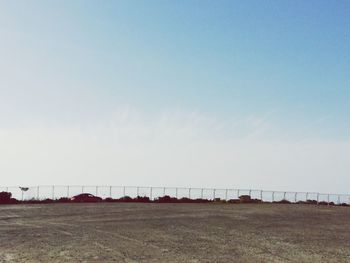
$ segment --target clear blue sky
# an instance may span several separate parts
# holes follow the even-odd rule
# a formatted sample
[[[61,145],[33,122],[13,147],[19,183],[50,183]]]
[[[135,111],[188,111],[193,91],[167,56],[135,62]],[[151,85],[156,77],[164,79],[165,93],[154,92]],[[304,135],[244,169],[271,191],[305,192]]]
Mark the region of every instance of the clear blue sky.
[[[304,1],[291,1],[0,1],[0,128],[6,131],[53,125],[57,129],[67,129],[88,123],[92,126],[103,121],[108,123],[113,122],[113,114],[123,108],[136,113],[133,122],[138,128],[159,119],[162,114],[181,114],[176,125],[180,126],[186,116],[199,115],[202,122],[208,119],[224,125],[233,122],[239,123],[234,128],[230,127],[219,133],[228,140],[242,138],[255,132],[255,127],[264,139],[286,142],[315,141],[324,141],[348,142],[350,136],[350,1]],[[206,139],[213,137],[214,131],[209,130]]]

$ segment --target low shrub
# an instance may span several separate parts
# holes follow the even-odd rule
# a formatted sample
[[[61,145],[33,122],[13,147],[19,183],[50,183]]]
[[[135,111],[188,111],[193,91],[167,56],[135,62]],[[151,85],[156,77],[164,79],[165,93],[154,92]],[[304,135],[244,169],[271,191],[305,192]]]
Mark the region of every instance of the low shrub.
[[[7,204],[11,203],[11,201],[12,193],[8,192],[0,192],[0,203],[3,204]]]
[[[176,203],[181,201],[177,199],[178,198],[167,196],[169,195],[164,195],[166,196],[156,198],[154,201],[154,202],[159,203]],[[183,200],[185,200],[184,198]]]
[[[150,202],[150,198],[146,196],[140,197],[142,196],[137,196],[134,200],[135,202],[139,202],[146,203]]]
[[[309,200],[309,198],[306,202],[306,204],[317,204],[317,201],[315,200]]]
[[[226,202],[230,203],[240,203],[241,202],[240,199],[231,199]]]
[[[319,205],[328,205],[328,202],[324,201],[322,201],[317,204]]]
[[[122,197],[118,199],[116,199],[116,201],[123,202],[133,202],[134,201],[131,197],[127,196],[123,196],[125,197]]]
[[[283,200],[273,202],[273,203],[286,204],[291,204],[291,202],[287,200],[283,199]]]
[[[61,203],[67,203],[71,202],[71,199],[66,197],[61,197],[63,198],[58,198],[60,199],[56,200],[56,202]]]

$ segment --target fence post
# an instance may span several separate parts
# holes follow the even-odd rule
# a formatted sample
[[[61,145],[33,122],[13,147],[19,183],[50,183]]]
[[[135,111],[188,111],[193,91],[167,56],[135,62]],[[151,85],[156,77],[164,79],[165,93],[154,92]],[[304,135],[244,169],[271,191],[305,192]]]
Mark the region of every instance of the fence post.
[[[299,193],[295,192],[295,203],[297,203],[297,194]]]
[[[237,189],[237,197],[239,200],[240,193],[240,189]]]
[[[337,204],[340,205],[340,195],[338,195],[338,197]]]
[[[328,193],[327,198],[328,206],[330,202],[330,197],[329,199],[330,195]]]
[[[150,187],[150,200],[152,200],[152,198],[153,192],[152,194],[153,190],[153,187]]]
[[[53,184],[52,189],[52,200],[54,200],[55,192],[55,187]]]
[[[126,191],[125,187],[126,188],[124,185],[123,190],[123,197],[127,196],[125,195]]]
[[[203,199],[203,187],[201,190],[201,199]]]
[[[260,190],[260,198],[262,202],[263,200],[263,190]]]
[[[228,189],[226,189],[225,192],[225,199],[227,202],[228,196]]]
[[[306,196],[306,201],[307,203],[309,193],[307,191]]]
[[[137,196],[139,196],[139,187],[137,187]]]
[[[176,197],[178,200],[178,188],[175,189],[176,193]]]
[[[284,192],[284,194],[283,199],[286,200],[286,192]]]
[[[84,186],[82,186],[82,193],[84,193]]]
[[[165,186],[163,189],[163,196],[165,196],[166,190]]]
[[[40,189],[39,191],[40,186],[37,186],[37,200],[39,200],[40,195],[39,193]]]
[[[216,194],[216,189],[213,189],[213,200],[215,200]]]
[[[68,184],[67,189],[67,198],[69,198],[69,190],[70,186]]]
[[[96,190],[95,193],[96,191],[96,196],[98,196],[98,186],[96,186]]]
[[[251,198],[251,191],[253,190],[249,190],[249,195]]]
[[[272,202],[274,202],[274,196],[275,192],[273,190],[272,195]]]
[[[317,206],[319,203],[319,193],[317,193]]]
[[[109,189],[109,197],[112,198],[112,186],[110,186]]]

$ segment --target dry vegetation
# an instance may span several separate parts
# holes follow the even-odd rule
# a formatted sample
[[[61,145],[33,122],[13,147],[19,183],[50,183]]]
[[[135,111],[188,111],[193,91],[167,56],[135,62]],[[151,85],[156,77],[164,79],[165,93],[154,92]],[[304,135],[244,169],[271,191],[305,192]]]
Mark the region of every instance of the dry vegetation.
[[[205,262],[350,262],[350,208],[342,207],[287,204],[164,204],[139,203],[93,203],[89,204],[68,204],[6,205],[0,206],[0,262]]]

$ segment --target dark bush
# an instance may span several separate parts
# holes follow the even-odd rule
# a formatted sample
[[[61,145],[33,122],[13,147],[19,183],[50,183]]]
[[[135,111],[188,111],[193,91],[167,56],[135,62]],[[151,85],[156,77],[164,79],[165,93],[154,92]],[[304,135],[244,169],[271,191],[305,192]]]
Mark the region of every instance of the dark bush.
[[[125,197],[121,197],[120,199],[116,199],[116,201],[123,202],[133,202],[134,201],[131,197],[127,196],[123,196]]]
[[[328,203],[324,201],[322,201],[317,204],[319,205],[328,205]]]
[[[72,197],[71,200],[73,202],[79,202],[77,203],[86,202],[101,202],[102,200],[102,198],[89,193],[83,193]]]
[[[33,204],[37,204],[42,202],[43,201],[39,200],[32,198],[33,199],[21,201],[22,203]]]
[[[38,202],[42,203],[52,203],[55,201],[53,200],[48,198],[40,201]]]
[[[317,204],[322,205],[330,205],[334,206],[336,204],[333,202],[329,202],[329,203],[325,201],[322,201]]]
[[[66,197],[63,197],[59,199],[58,198],[57,202],[62,203],[66,203],[71,202],[71,199]]]
[[[0,192],[0,203],[3,204],[7,204],[11,203],[11,201],[12,193],[8,192]]]
[[[136,202],[141,202],[146,203],[150,202],[150,198],[145,196],[144,197],[138,196],[133,200]]]
[[[317,204],[317,201],[315,200],[309,200],[309,198],[306,202],[306,204]]]
[[[284,199],[280,201],[276,201],[273,203],[286,204],[291,204],[291,202],[287,200]]]
[[[243,196],[239,196],[239,202],[242,203],[262,203],[262,200],[258,199],[252,199],[251,196],[247,195],[241,195]]]
[[[182,198],[177,200],[181,203],[194,203],[195,201],[195,200],[185,197]]]
[[[239,199],[241,203],[251,203],[252,200],[250,195],[242,195],[238,197],[240,198]]]
[[[176,198],[172,197],[171,197],[167,195],[164,195],[166,196],[156,198],[154,201],[154,202],[159,203],[175,203],[181,201]]]
[[[195,202],[198,203],[207,203],[211,202],[211,201],[207,199],[203,199],[199,198],[200,199],[195,199]],[[221,200],[224,201],[226,200]]]
[[[10,200],[10,204],[16,204],[20,203],[20,201],[14,198],[11,198]]]
[[[240,203],[241,202],[240,199],[232,199],[228,200],[228,203]]]

